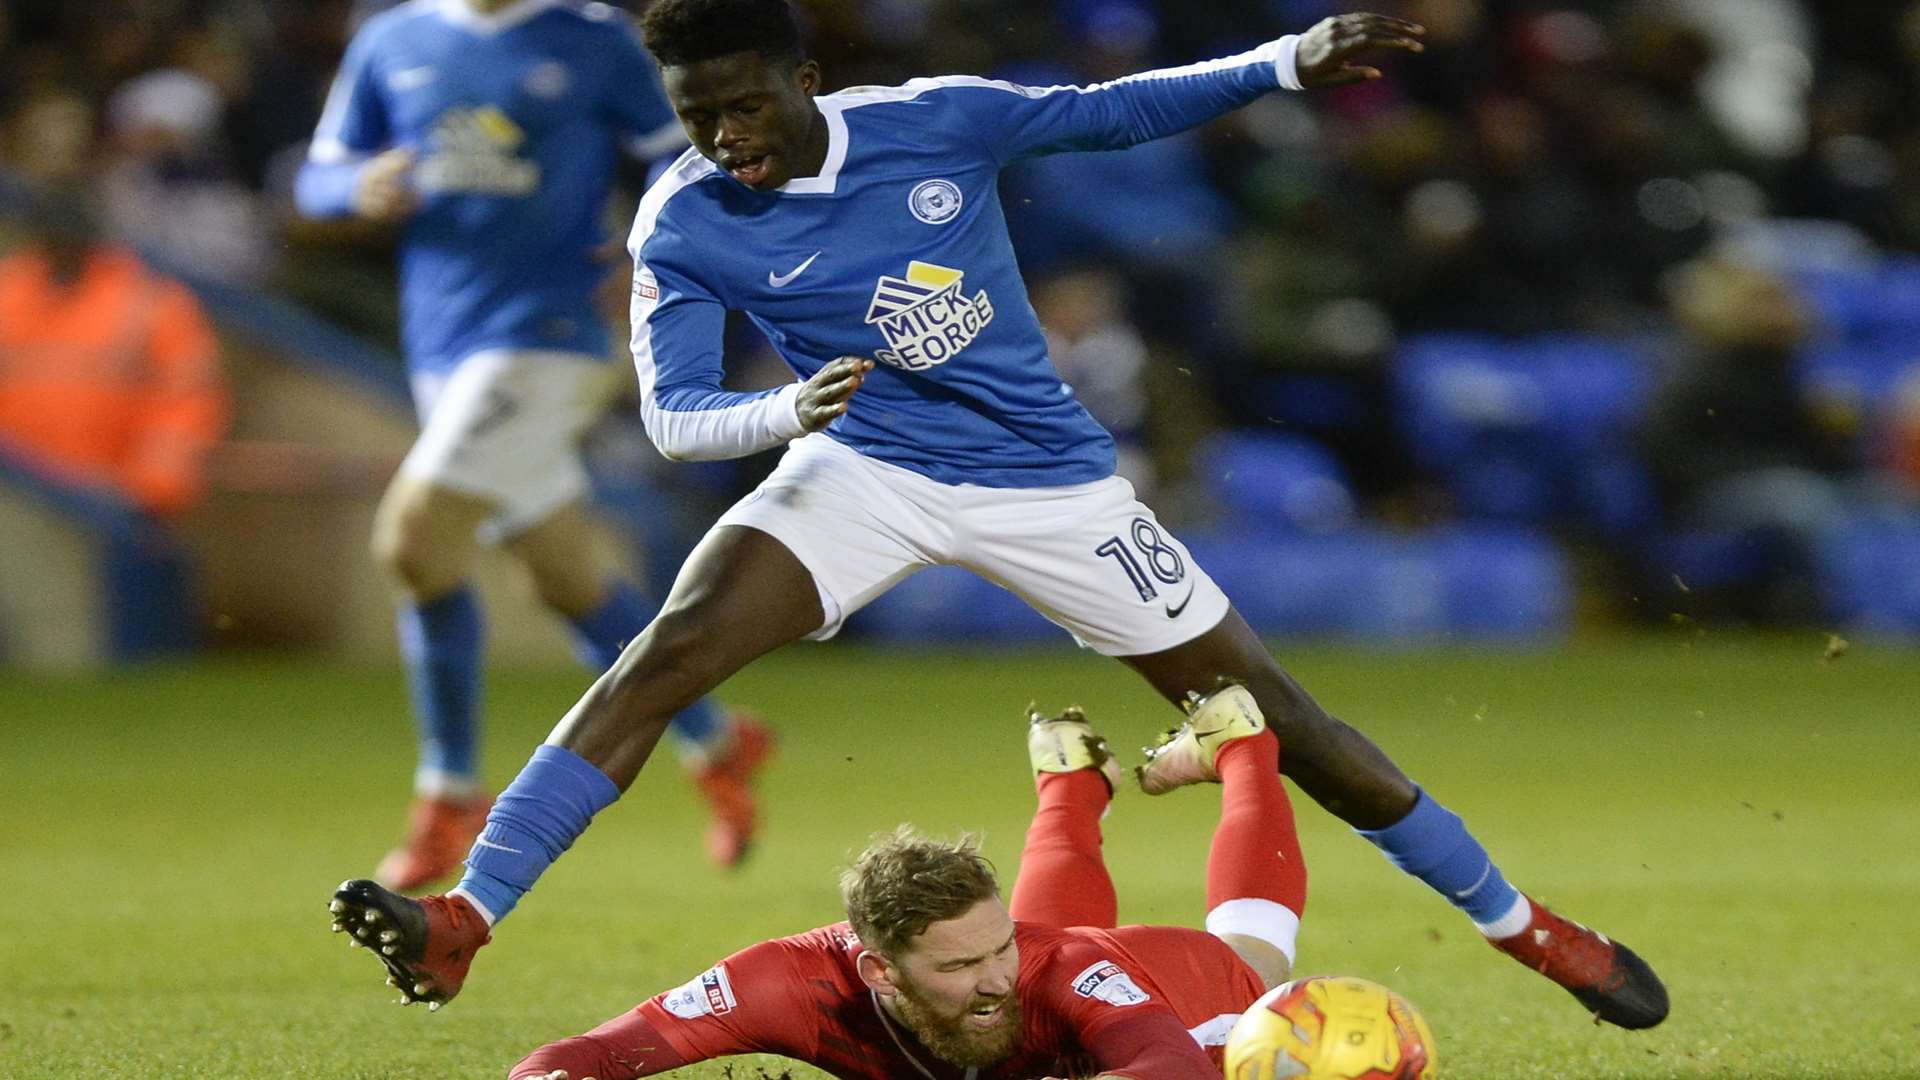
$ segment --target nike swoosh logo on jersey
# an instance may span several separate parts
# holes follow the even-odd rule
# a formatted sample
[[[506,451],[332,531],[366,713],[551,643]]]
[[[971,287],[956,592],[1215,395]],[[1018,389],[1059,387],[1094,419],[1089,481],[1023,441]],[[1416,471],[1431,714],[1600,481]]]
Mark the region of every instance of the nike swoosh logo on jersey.
[[[1184,612],[1194,595],[1196,586],[1190,586],[1187,596],[1176,605],[1168,604],[1165,609],[1166,616],[1170,619],[1176,619]]]
[[[769,270],[768,278],[769,284],[775,288],[783,288],[806,271],[823,252],[817,251],[792,271],[784,275],[776,275]]]

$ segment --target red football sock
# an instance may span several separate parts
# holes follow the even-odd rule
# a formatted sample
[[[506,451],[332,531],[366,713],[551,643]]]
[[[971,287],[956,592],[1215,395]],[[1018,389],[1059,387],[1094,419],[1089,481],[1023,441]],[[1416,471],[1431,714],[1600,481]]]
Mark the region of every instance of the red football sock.
[[[1289,799],[1278,772],[1279,741],[1271,731],[1227,742],[1216,756],[1216,769],[1223,784],[1221,817],[1210,847],[1207,872],[1207,906],[1209,911],[1230,900],[1253,897],[1273,901],[1301,915],[1306,900],[1306,868]]]
[[[1105,779],[1096,769],[1083,769],[1065,773],[1040,773],[1036,781],[1040,802],[1027,834],[1009,910],[1015,919],[1057,927],[1077,926],[1114,927],[1117,917],[1117,896],[1102,857],[1099,821],[1111,798]]]

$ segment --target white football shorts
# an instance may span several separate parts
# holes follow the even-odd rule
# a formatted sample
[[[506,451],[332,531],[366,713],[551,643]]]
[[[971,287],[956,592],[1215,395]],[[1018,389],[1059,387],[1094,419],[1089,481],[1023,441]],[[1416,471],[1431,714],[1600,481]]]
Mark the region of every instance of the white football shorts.
[[[768,533],[792,551],[815,579],[826,621],[811,639],[826,639],[838,632],[847,617],[911,574],[930,565],[958,565],[1012,591],[1086,647],[1107,655],[1126,656],[1158,652],[1189,641],[1217,625],[1230,607],[1225,594],[1119,476],[1076,486],[1017,489],[944,484],[845,447],[822,433],[793,441],[779,465],[762,484],[723,515],[717,525],[746,525]]]
[[[495,503],[500,513],[483,530],[489,539],[498,539],[519,533],[588,493],[588,479],[579,449],[580,439],[611,403],[622,368],[591,355],[569,352],[523,350],[489,350],[468,356],[450,371],[415,373],[411,384],[422,431],[400,467],[408,475]]]

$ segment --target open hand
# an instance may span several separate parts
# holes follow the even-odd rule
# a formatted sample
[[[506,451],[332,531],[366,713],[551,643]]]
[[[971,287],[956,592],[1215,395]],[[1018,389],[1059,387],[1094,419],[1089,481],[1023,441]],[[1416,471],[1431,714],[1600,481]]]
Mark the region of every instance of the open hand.
[[[1420,25],[1396,18],[1370,13],[1351,13],[1325,18],[1302,35],[1298,43],[1295,64],[1300,84],[1307,89],[1340,87],[1379,78],[1382,73],[1378,68],[1350,63],[1354,57],[1377,50],[1396,49],[1417,53],[1425,50],[1419,38],[1426,32]]]
[[[411,176],[415,161],[414,150],[394,147],[369,159],[359,173],[353,194],[353,208],[360,217],[382,223],[394,223],[405,219],[418,207],[419,199],[411,184]]]
[[[803,385],[796,403],[796,409],[804,429],[809,433],[819,431],[847,411],[849,400],[863,383],[865,374],[874,368],[874,360],[855,356],[842,356],[827,364]]]

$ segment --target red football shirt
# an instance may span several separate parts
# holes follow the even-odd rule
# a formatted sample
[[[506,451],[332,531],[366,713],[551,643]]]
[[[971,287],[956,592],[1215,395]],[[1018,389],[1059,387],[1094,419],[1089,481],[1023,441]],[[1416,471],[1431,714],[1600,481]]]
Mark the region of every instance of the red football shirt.
[[[859,979],[854,962],[863,948],[845,922],[745,948],[691,981],[640,1004],[636,1012],[687,1062],[743,1053],[772,1053],[811,1063],[841,1078],[954,1080],[1083,1075],[1127,1064],[1100,1058],[1115,1043],[1100,1036],[1118,1023],[1132,1026],[1134,1043],[1155,1024],[1174,1038],[1152,1038],[1157,1054],[1174,1058],[1182,1075],[1220,1075],[1221,1049],[1234,1020],[1264,990],[1258,977],[1226,944],[1202,930],[1157,926],[1060,929],[1018,922],[1015,936],[1021,962],[1017,990],[1024,1020],[1021,1051],[1001,1065],[971,1073],[938,1060],[884,1012],[876,995]]]

